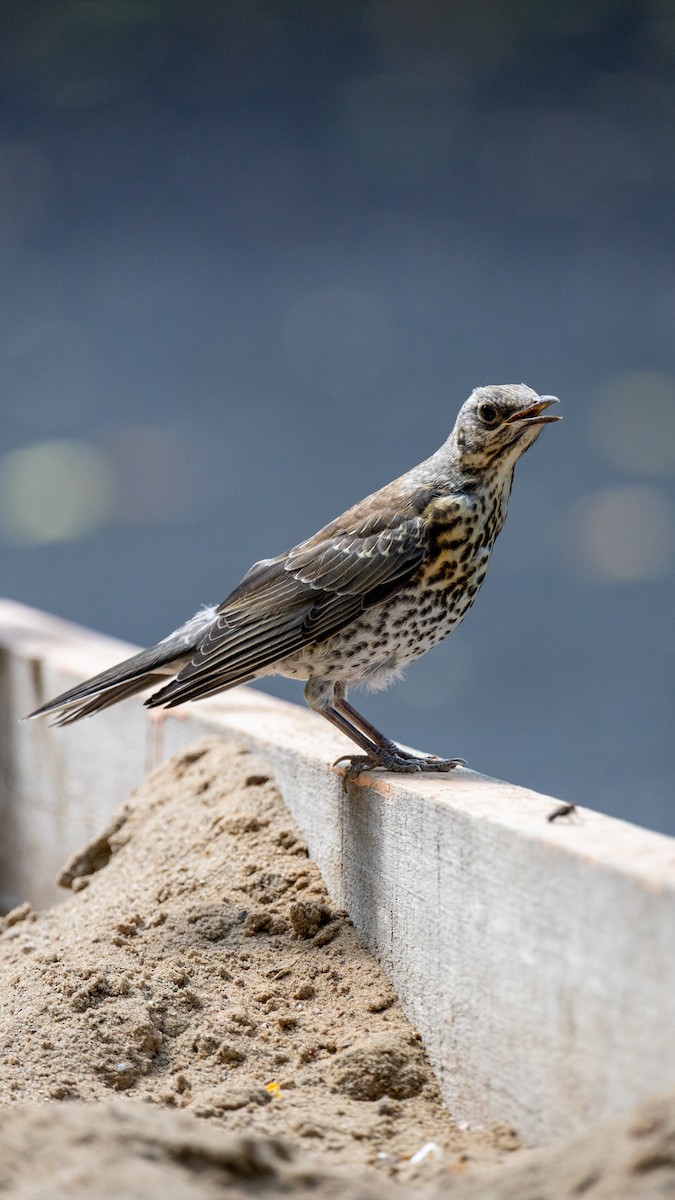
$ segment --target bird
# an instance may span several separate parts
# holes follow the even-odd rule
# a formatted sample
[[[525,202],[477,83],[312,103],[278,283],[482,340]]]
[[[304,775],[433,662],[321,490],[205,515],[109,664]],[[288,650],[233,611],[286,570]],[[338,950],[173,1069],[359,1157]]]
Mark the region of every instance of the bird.
[[[256,562],[220,605],[203,608],[163,640],[45,703],[29,716],[55,715],[55,724],[68,725],[153,686],[146,707],[170,709],[276,673],[305,682],[305,701],[358,746],[360,754],[344,755],[348,772],[377,769],[399,773],[449,772],[465,760],[411,752],[385,736],[348,702],[348,690],[358,684],[376,691],[400,677],[403,669],[448,635],[464,619],[485,577],[493,545],[505,522],[516,462],[538,437],[544,425],[561,419],[548,411],[558,398],[539,394],[524,384],[477,387],[462,405],[450,436],[429,458],[364,499],[286,553]]]

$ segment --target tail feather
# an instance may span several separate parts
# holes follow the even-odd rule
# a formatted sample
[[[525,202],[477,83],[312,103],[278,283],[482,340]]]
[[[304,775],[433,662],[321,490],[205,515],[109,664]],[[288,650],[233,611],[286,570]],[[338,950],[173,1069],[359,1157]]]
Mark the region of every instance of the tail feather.
[[[140,691],[158,676],[162,677],[175,672],[168,665],[176,662],[175,671],[187,660],[183,657],[179,660],[164,653],[158,654],[158,647],[152,649],[144,651],[91,678],[59,695],[29,714],[29,719],[62,710],[67,710],[107,693],[118,694],[120,699],[124,697],[119,690],[133,684],[133,691]],[[148,684],[142,682],[148,678]]]
[[[192,700],[205,699],[232,689],[243,684],[249,683],[258,677],[254,674],[242,674],[233,681],[223,683],[220,679],[216,678],[210,682],[199,681],[191,685],[185,684],[177,694],[174,690],[174,680],[144,700],[145,706],[150,709],[161,708],[171,709]]]
[[[91,698],[78,705],[76,701],[71,702],[71,705],[59,710],[54,707],[56,702],[52,703],[47,711],[57,711],[58,714],[52,724],[56,726],[66,726],[102,710],[138,693],[166,679],[166,675],[149,673],[98,693]]]
[[[207,608],[200,611],[183,626],[151,648],[140,652],[59,695],[30,713],[28,719],[56,713],[55,725],[67,725],[139,692],[178,673],[191,659],[215,615],[215,609]]]

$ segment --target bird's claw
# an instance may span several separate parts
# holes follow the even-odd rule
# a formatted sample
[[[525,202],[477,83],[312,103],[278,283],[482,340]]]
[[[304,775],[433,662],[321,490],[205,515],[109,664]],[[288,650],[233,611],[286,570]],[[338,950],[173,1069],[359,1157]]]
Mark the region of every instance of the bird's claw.
[[[383,770],[387,772],[413,774],[429,772],[438,773],[446,773],[460,766],[466,766],[466,760],[460,758],[450,759],[442,759],[435,755],[423,756],[414,756],[404,751],[399,754],[383,754],[381,759],[374,756],[346,754],[334,761],[333,768],[346,761],[348,765],[344,777],[349,780],[364,771]]]
[[[365,770],[372,770],[381,765],[377,760],[373,759],[366,755],[356,755],[346,754],[341,756],[332,763],[334,769],[344,762],[349,763],[345,772],[345,778],[351,778]]]

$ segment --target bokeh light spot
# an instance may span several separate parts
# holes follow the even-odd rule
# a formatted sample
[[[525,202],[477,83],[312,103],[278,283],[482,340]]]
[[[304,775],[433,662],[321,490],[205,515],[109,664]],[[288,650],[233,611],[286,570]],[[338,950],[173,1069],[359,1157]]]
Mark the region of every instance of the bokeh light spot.
[[[115,492],[114,475],[105,457],[94,448],[84,443],[69,441],[52,441],[34,444],[11,452],[0,459],[0,527],[8,540],[21,545],[37,545],[81,538],[96,529],[111,513]]]
[[[661,577],[667,573],[673,558],[675,543],[675,519],[669,498],[662,490],[645,485],[631,485],[598,490],[581,499],[573,509],[571,529],[572,539],[572,558],[575,565],[595,580],[608,583],[651,580]]]
[[[606,458],[621,468],[638,474],[651,475],[665,474],[675,468],[675,377],[649,371],[634,371],[611,378],[596,391],[591,401],[590,416],[595,441]]]

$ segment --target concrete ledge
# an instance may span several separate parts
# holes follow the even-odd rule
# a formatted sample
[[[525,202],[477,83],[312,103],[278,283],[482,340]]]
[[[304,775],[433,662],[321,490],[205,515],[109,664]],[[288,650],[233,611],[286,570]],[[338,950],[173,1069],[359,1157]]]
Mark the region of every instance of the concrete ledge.
[[[268,757],[288,806],[302,829],[335,901],[347,909],[367,944],[383,962],[408,1013],[421,1032],[451,1111],[471,1123],[506,1120],[533,1144],[572,1134],[607,1116],[627,1111],[644,1098],[675,1083],[675,841],[581,808],[576,823],[545,821],[556,800],[461,769],[447,777],[363,776],[346,786],[329,764],[350,746],[312,713],[244,688],[152,723],[136,698],[69,729],[52,729],[44,722],[19,723],[19,717],[74,681],[115,662],[132,648],[11,602],[0,602],[0,817],[3,829],[0,883],[8,904],[27,898],[40,905],[57,899],[50,882],[70,852],[92,835],[151,767],[202,734],[217,732],[244,738]]]

